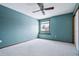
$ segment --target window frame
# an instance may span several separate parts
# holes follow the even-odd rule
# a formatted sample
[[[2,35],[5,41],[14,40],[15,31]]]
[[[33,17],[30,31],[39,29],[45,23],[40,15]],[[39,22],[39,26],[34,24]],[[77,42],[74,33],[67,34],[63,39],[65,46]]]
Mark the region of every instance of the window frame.
[[[39,34],[50,34],[50,19],[42,19],[44,20],[39,20]],[[46,22],[49,21],[49,31],[41,31],[41,26],[42,22]]]

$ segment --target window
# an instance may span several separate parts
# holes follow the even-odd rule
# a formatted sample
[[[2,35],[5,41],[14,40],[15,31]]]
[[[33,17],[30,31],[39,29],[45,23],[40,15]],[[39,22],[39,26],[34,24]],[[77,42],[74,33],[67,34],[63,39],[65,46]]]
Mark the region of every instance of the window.
[[[49,21],[42,21],[44,22],[40,22],[40,31],[43,32],[49,32]]]

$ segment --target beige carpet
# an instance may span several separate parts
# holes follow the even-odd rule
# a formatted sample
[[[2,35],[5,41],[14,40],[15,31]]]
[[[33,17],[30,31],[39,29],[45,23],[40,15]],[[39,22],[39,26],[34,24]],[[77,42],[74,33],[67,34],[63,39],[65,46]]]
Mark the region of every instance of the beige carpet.
[[[60,42],[58,41],[54,41],[42,39],[33,39],[33,40],[19,44],[8,47],[1,49],[0,50],[0,55],[13,56],[76,56],[77,54],[76,48],[75,48],[73,44],[69,43]]]

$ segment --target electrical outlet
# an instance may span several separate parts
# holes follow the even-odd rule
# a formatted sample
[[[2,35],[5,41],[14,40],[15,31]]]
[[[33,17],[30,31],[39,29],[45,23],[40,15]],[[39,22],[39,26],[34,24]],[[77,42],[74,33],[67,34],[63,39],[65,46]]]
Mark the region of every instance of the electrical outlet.
[[[2,40],[0,40],[0,43],[2,43]]]

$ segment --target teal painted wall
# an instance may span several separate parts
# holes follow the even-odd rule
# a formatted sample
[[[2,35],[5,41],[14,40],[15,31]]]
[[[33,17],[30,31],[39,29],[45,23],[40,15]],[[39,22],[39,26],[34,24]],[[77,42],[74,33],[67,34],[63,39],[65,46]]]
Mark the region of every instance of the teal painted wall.
[[[8,8],[1,5],[0,6],[0,41],[2,41],[2,43],[0,43],[0,48],[1,48],[11,45],[26,41],[31,40],[37,38],[38,30],[38,21],[35,19],[23,14]]]
[[[50,18],[50,34],[44,33],[39,33],[38,37],[41,38],[53,40],[61,41],[68,42],[72,42],[72,19],[73,13],[68,13],[70,14],[67,14],[56,16]],[[47,19],[42,19],[44,20],[39,20],[39,23],[45,20]]]

